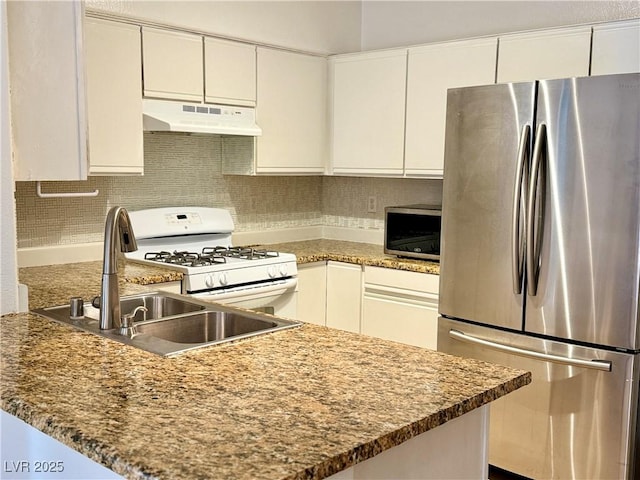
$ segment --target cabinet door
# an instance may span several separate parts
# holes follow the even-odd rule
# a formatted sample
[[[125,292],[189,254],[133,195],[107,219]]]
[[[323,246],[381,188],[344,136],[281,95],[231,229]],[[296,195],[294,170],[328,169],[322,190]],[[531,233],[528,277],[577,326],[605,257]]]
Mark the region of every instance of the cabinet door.
[[[88,123],[89,127],[89,173],[93,175],[124,174],[143,174],[142,83],[140,40],[140,27],[90,18],[86,18],[85,24]]]
[[[297,319],[306,322],[321,325],[326,325],[327,270],[326,262],[318,262],[318,263],[298,265]]]
[[[627,21],[593,26],[593,36],[591,66],[591,75],[598,75],[640,72],[640,20]]]
[[[402,49],[332,58],[332,172],[338,174],[402,175],[403,171],[406,77],[406,50]]]
[[[249,106],[255,106],[256,100],[256,46],[205,37],[204,42],[205,102]]]
[[[497,77],[497,83],[528,81],[539,79],[562,78],[577,76],[585,76],[589,74],[591,34],[591,27],[579,27],[573,28],[509,35],[499,38]]]
[[[366,266],[364,272],[364,285],[362,323],[362,333],[385,339],[436,350],[437,335],[439,276],[437,275]]]
[[[447,88],[472,86],[494,83],[497,51],[497,38],[437,44],[409,49],[408,58],[407,99],[405,153],[405,175],[442,177],[444,160],[444,142],[447,94]]]
[[[14,165],[14,180],[86,180],[88,168],[86,132],[87,128],[83,39],[83,2],[6,2],[8,26],[9,70],[11,89],[11,110],[12,142]]]
[[[362,271],[361,266],[329,261],[327,267],[327,293],[326,324],[327,326],[358,333],[360,332],[360,322],[362,291]]]
[[[257,155],[256,172],[272,174],[289,173],[324,173],[327,147],[326,108],[327,62],[326,58],[258,47],[257,52],[257,107],[256,111],[257,123],[262,129],[262,136],[257,138]]]
[[[362,334],[411,345],[437,350],[437,323],[438,317],[437,296],[429,306],[423,302],[413,304],[405,298],[377,293],[369,293],[365,290],[363,305]]]
[[[158,98],[193,101],[203,101],[203,40],[201,36],[158,29],[142,27],[142,36],[144,83],[144,96]]]

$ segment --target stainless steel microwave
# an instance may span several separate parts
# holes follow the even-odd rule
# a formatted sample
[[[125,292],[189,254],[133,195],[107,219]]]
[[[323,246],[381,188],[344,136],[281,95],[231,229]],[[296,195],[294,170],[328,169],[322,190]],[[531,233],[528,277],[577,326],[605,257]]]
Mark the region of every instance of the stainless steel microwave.
[[[440,261],[441,215],[441,206],[416,204],[412,205],[389,207],[385,207],[384,253],[393,255]]]

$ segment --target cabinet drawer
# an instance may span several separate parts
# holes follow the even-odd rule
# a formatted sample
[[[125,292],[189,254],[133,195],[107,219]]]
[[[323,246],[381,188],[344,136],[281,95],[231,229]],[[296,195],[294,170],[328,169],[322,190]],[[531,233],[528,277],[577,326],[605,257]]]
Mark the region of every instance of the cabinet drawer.
[[[394,300],[393,297],[386,298],[382,297],[378,298],[370,297],[365,293],[363,303],[362,334],[415,346],[433,349],[435,350],[437,345],[437,321],[438,315],[437,306],[433,307],[413,305]]]
[[[383,285],[388,287],[434,294],[437,295],[439,291],[439,275],[428,274],[424,273],[406,271],[377,267],[365,266],[364,273],[364,277],[365,289],[367,284]]]

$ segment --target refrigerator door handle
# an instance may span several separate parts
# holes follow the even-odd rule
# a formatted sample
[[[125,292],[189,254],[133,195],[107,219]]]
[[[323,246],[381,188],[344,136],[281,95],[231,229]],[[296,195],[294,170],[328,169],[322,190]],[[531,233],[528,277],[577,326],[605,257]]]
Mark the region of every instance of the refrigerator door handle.
[[[449,329],[449,336],[454,339],[467,343],[479,345],[499,351],[517,355],[524,357],[572,366],[592,369],[609,372],[611,371],[611,362],[598,360],[586,360],[576,359],[519,348],[490,341],[469,335],[457,330]]]
[[[522,285],[524,265],[524,245],[522,241],[524,237],[521,231],[522,220],[526,218],[526,208],[529,154],[529,148],[531,125],[523,125],[521,133],[517,157],[517,167],[514,186],[512,213],[512,230],[511,234],[512,242],[512,274],[513,290],[516,295],[522,294]]]
[[[533,151],[530,184],[528,194],[528,203],[526,209],[526,266],[528,278],[527,287],[529,296],[536,296],[538,287],[540,246],[541,237],[540,226],[543,222],[542,218],[536,225],[536,202],[538,201],[537,194],[539,179],[541,170],[543,170],[542,161],[545,156],[544,152],[546,145],[546,124],[540,124],[537,129]],[[542,217],[544,214],[544,192],[542,192],[539,207]]]

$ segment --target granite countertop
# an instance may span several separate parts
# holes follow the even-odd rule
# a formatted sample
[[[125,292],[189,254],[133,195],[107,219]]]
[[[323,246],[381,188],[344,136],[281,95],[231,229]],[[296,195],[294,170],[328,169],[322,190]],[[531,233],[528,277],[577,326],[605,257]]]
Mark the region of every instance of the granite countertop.
[[[2,409],[127,478],[167,478],[176,479],[215,478],[320,479],[340,471],[530,383],[530,373],[311,324],[226,345],[214,346],[165,358],[62,325],[30,313],[5,315],[0,319],[1,393]],[[20,280],[30,287],[30,308],[68,303],[70,296],[92,297],[100,290],[101,262],[82,263],[20,269]],[[373,249],[369,258],[357,243],[357,252],[346,249],[352,242],[321,241],[284,243],[305,262],[327,260],[373,262],[378,253]],[[151,281],[173,281],[181,279],[170,271],[126,263],[120,277],[121,295],[154,289]],[[342,253],[332,252],[336,244]]]
[[[297,256],[297,264],[331,260],[362,265],[374,266],[432,274],[439,274],[439,262],[398,257],[384,254],[382,245],[345,241],[321,239],[261,245],[262,247],[277,251],[293,253]]]
[[[31,309],[68,303],[70,295],[83,297],[87,301],[100,293],[102,261],[77,262],[76,263],[20,268],[19,273],[20,282],[29,286],[29,305]],[[439,274],[439,262],[400,258],[384,254],[382,245],[333,240],[318,239],[302,241],[260,245],[259,247],[277,251],[295,253],[298,264],[332,260],[342,262],[434,274]],[[149,290],[141,287],[167,282],[182,281],[182,273],[160,267],[155,267],[126,260],[121,257],[120,266],[120,294],[132,294]]]
[[[33,309],[51,306],[68,304],[71,296],[78,296],[87,301],[100,294],[102,275],[102,261],[91,261],[75,263],[19,268],[19,281],[29,287],[29,308]],[[177,281],[182,281],[182,273],[164,268],[140,264],[128,261],[119,261],[119,286],[120,294],[132,294],[150,291],[154,284]]]
[[[232,344],[201,349],[172,358],[161,357],[62,325],[32,314],[10,314],[0,319],[1,389],[2,409],[127,478],[224,478],[245,479],[324,478],[487,403],[530,382],[530,373],[310,324]]]

